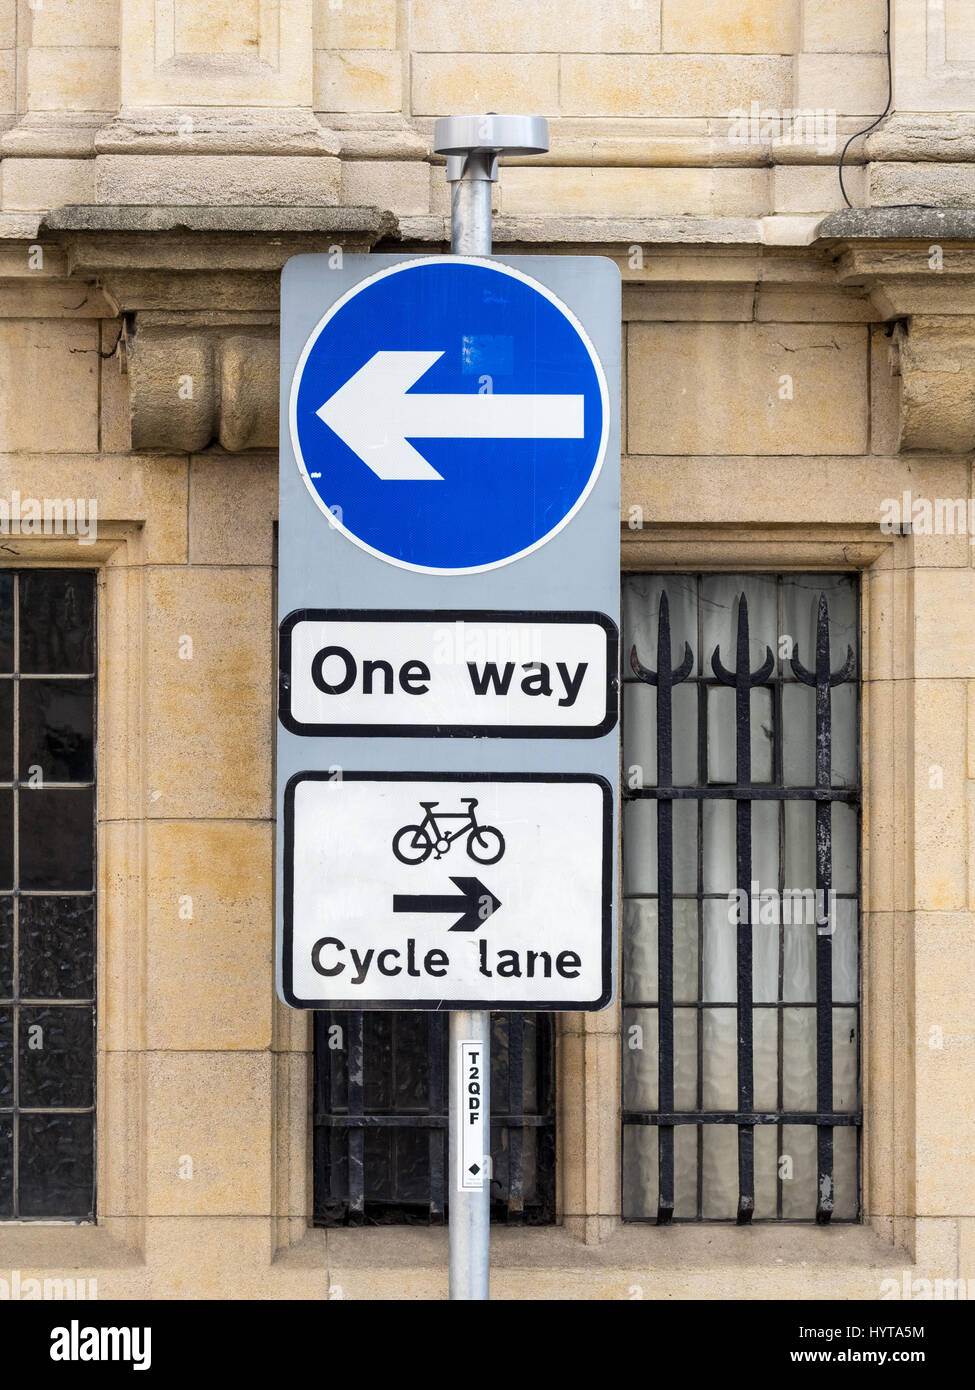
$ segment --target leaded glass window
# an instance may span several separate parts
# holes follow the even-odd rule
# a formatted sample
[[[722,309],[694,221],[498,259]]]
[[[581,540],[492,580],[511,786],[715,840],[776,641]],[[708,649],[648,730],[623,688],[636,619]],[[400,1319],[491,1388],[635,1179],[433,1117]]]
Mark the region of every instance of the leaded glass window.
[[[858,592],[853,575],[631,575],[624,582],[623,1208],[629,1220],[852,1221],[859,1216],[859,781]]]
[[[441,1224],[448,1217],[447,1160],[448,1019],[444,1013],[316,1011],[314,1053],[314,1224],[321,1226],[402,1223]],[[554,1022],[550,1014],[492,1014],[491,1116],[491,1220],[536,1225],[555,1220]]]
[[[94,574],[63,569],[0,572],[0,1219],[91,1219],[94,1215],[95,987],[94,804],[95,641]]]

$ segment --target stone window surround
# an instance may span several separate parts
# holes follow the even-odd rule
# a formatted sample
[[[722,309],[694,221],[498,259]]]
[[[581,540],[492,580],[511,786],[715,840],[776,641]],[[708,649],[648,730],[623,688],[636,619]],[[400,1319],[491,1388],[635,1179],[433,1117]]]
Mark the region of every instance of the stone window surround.
[[[881,1099],[880,1088],[910,1074],[912,1039],[898,1030],[889,982],[911,967],[908,915],[898,913],[896,940],[883,940],[883,921],[871,911],[871,859],[889,857],[889,816],[911,806],[911,760],[898,756],[890,738],[869,734],[883,713],[870,688],[871,672],[891,666],[892,634],[904,631],[910,586],[900,586],[902,613],[881,622],[870,601],[875,584],[862,585],[864,777],[863,1068],[863,1225],[823,1231],[778,1225],[746,1231],[718,1224],[692,1228],[622,1225],[619,1214],[619,1004],[598,1015],[560,1015],[558,1053],[560,1227],[494,1231],[493,1258],[497,1272],[551,1268],[586,1296],[595,1276],[607,1297],[625,1297],[636,1270],[648,1297],[671,1291],[675,1272],[693,1270],[689,1290],[713,1297],[732,1296],[742,1270],[768,1283],[766,1297],[808,1291],[811,1265],[833,1266],[846,1291],[862,1282],[864,1297],[876,1297],[881,1278],[921,1255],[909,1209],[913,1153],[909,1093],[902,1111]],[[99,1014],[109,1022],[98,1048],[99,1220],[95,1227],[45,1223],[2,1230],[5,1256],[22,1267],[90,1265],[104,1270],[145,1267],[143,1109],[138,1053],[143,1046],[139,1001],[144,992],[146,898],[143,882],[123,866],[142,861],[141,726],[142,658],[138,641],[144,610],[140,519],[100,523],[98,540],[81,555],[73,539],[27,537],[18,543],[18,563],[97,567],[100,631],[98,728],[111,733],[112,750],[101,747],[98,800]],[[445,1232],[411,1228],[314,1232],[304,1214],[311,1182],[308,1105],[296,1104],[291,1061],[308,1049],[309,1021],[278,1004],[275,1012],[272,1181],[277,1206],[270,1258],[334,1285],[426,1266],[436,1279],[446,1257]],[[863,526],[763,527],[708,525],[651,527],[622,534],[622,568],[629,570],[857,570],[866,580],[897,567],[897,548],[908,543]],[[875,1197],[880,1187],[894,1192],[893,1202]]]

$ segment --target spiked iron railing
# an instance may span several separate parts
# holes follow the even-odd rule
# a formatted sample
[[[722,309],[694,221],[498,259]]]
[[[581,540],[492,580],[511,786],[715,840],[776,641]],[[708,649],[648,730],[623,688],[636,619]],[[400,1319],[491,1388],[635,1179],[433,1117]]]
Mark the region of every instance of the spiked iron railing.
[[[657,1224],[672,1221],[675,1208],[674,1143],[678,1125],[736,1124],[738,1131],[738,1224],[749,1224],[755,1211],[755,1126],[814,1125],[817,1131],[817,1179],[816,1222],[828,1224],[834,1211],[833,1128],[860,1124],[860,1109],[836,1110],[833,1094],[832,926],[818,915],[832,899],[832,804],[859,804],[858,789],[832,785],[832,690],[856,679],[856,661],[851,648],[840,670],[830,669],[829,609],[825,593],[819,594],[814,671],[803,666],[797,645],[792,648],[791,667],[797,681],[815,689],[815,786],[786,786],[782,770],[782,676],[776,674],[776,659],[768,645],[758,669],[751,670],[748,602],[743,592],[738,598],[735,668],[725,668],[718,643],[711,654],[712,677],[695,677],[698,688],[698,786],[673,785],[673,689],[692,676],[695,655],[686,641],[679,666],[673,666],[671,622],[667,592],[661,594],[657,616],[656,670],[643,666],[634,644],[629,661],[636,679],[656,688],[657,785],[633,787],[624,793],[628,800],[653,799],[657,806],[657,945],[658,1099],[654,1111],[624,1108],[624,1125],[652,1125],[658,1128]],[[753,1045],[753,943],[752,810],[755,802],[811,801],[815,806],[816,920],[816,1111],[755,1110]],[[737,1111],[704,1110],[702,1103],[699,1054],[698,1108],[680,1110],[675,1106],[674,905],[674,802],[679,800],[736,802],[735,869],[738,909],[736,940],[737,1010]],[[707,781],[708,690],[720,685],[735,691],[736,778],[734,787]],[[776,723],[773,783],[752,782],[752,691],[769,689]],[[623,843],[627,856],[641,853],[631,837]],[[698,1148],[698,1220],[701,1213],[700,1140]],[[698,1016],[714,1002],[697,999]],[[782,1054],[780,1044],[778,1066],[781,1101]],[[783,1010],[791,1001],[780,996],[775,1006]]]

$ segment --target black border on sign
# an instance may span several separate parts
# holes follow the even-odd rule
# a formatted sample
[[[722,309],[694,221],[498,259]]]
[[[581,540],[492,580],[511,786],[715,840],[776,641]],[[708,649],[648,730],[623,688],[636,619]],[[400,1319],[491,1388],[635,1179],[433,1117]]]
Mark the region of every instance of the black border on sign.
[[[579,784],[586,783],[599,786],[603,794],[601,992],[594,1001],[487,1000],[480,999],[368,1000],[298,999],[293,988],[294,804],[296,786],[305,781],[334,780],[328,770],[295,773],[286,784],[284,796],[283,933],[282,990],[284,1001],[292,1007],[344,1011],[372,1010],[409,1011],[485,1010],[496,1012],[591,1012],[605,1008],[613,998],[612,959],[613,847],[613,791],[608,779],[596,774],[555,773],[443,772],[342,772],[342,781],[408,782],[413,781]]]
[[[559,611],[336,609],[299,609],[288,614],[279,625],[279,720],[288,731],[299,736],[319,737],[326,736],[561,738],[567,739],[600,737],[611,731],[618,721],[619,655],[619,629],[606,614],[596,611]],[[440,622],[445,624],[459,621],[525,623],[587,623],[602,626],[607,638],[606,714],[597,726],[543,725],[382,724],[300,723],[292,716],[289,677],[291,662],[291,633],[300,621]]]

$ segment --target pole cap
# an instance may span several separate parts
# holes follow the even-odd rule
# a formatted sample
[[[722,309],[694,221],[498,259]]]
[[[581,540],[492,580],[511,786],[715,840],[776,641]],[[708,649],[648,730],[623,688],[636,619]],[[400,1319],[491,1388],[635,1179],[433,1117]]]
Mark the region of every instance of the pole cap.
[[[502,154],[540,154],[549,151],[548,122],[541,116],[483,114],[439,118],[435,123],[433,151],[447,156],[447,181],[453,182],[465,177],[486,177],[494,181],[497,177],[497,155]],[[476,170],[469,156],[476,152],[490,154],[490,162],[478,161]]]
[[[456,116],[439,118],[435,125],[433,147],[436,153],[447,155],[465,155],[475,150],[484,150],[499,154],[537,154],[549,152],[548,122],[544,117],[491,114]]]

